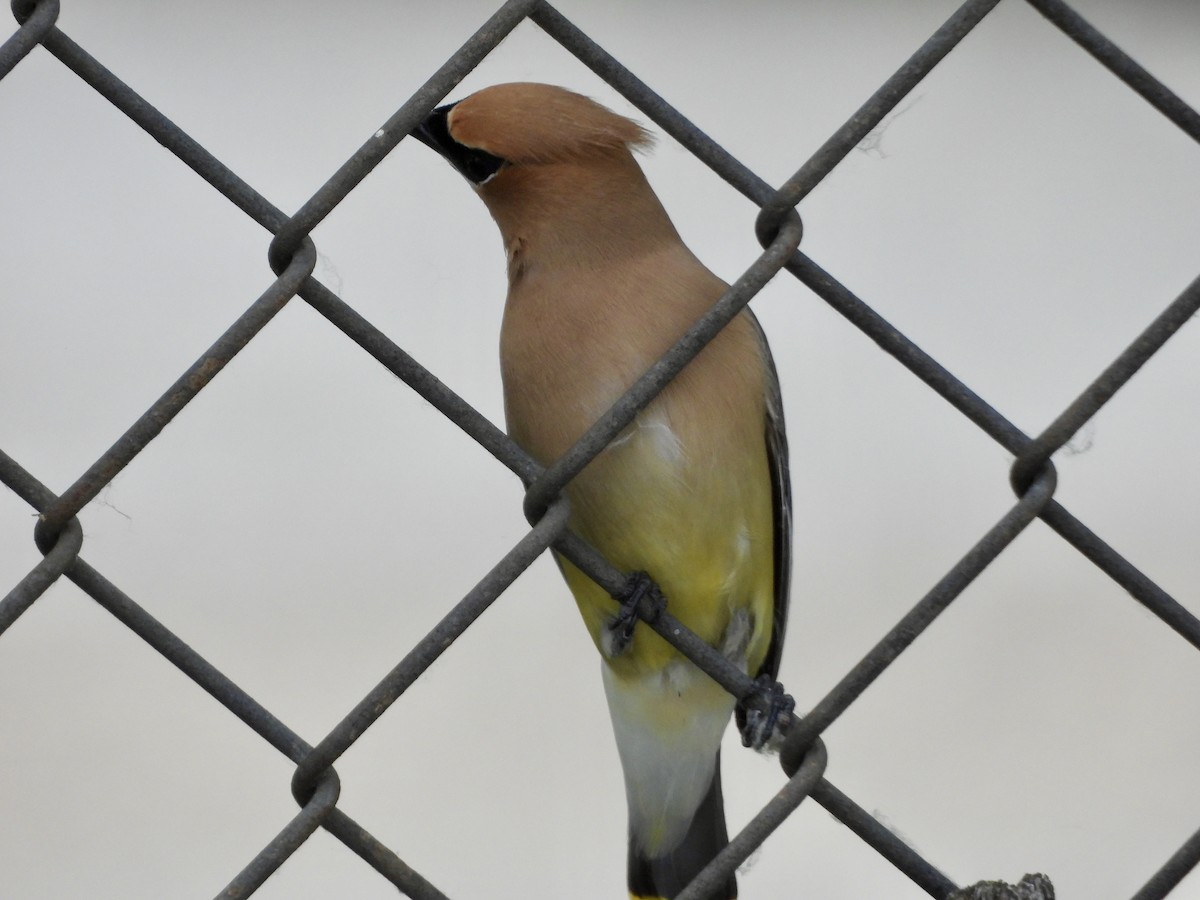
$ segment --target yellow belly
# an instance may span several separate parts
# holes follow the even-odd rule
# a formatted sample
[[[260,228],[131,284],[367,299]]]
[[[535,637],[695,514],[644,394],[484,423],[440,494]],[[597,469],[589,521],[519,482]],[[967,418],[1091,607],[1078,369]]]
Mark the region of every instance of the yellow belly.
[[[572,500],[572,527],[623,571],[644,570],[657,582],[666,597],[669,611],[709,644],[719,647],[736,610],[748,610],[752,627],[743,662],[749,672],[757,671],[769,644],[773,605],[773,512],[765,447],[735,428],[725,437],[708,433],[693,442],[685,429],[673,428],[663,408],[650,407],[628,431],[594,461],[567,490]],[[648,627],[636,628],[632,644],[609,663],[618,677],[641,677],[678,659],[677,651]],[[563,572],[594,642],[601,648],[601,633],[618,608],[610,596],[570,563],[563,561]]]

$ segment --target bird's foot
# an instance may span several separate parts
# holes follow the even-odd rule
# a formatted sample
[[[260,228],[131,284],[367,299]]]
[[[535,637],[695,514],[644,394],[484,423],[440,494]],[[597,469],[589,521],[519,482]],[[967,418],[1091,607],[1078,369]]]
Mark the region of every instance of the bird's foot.
[[[618,612],[607,622],[604,646],[606,655],[610,658],[618,656],[626,650],[632,641],[635,627],[646,602],[647,621],[654,621],[666,606],[666,600],[658,586],[646,572],[638,571],[630,574],[621,592],[612,595],[619,605]]]
[[[782,685],[767,675],[761,675],[755,681],[755,688],[739,704],[738,722],[744,746],[760,750],[767,745],[782,717],[791,716],[795,706],[794,698],[784,692]]]

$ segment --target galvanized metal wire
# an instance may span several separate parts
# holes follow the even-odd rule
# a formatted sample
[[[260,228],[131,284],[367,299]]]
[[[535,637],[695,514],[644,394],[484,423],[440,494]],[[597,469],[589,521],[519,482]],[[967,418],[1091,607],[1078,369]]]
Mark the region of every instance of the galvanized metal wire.
[[[1200,651],[1200,620],[1055,500],[1056,473],[1050,459],[1200,308],[1200,277],[1185,289],[1040,435],[1027,436],[800,249],[803,229],[797,206],[997,4],[998,0],[968,0],[782,185],[774,189],[699,129],[559,12],[543,0],[511,0],[500,7],[291,217],[285,214],[57,28],[58,0],[13,0],[19,28],[0,48],[0,79],[38,47],[50,53],[273,236],[268,257],[275,280],[116,442],[57,496],[25,467],[0,450],[0,480],[39,513],[34,538],[45,557],[0,600],[0,634],[61,577],[74,583],[296,765],[292,788],[300,810],[217,896],[248,897],[319,828],[331,833],[410,898],[443,898],[443,893],[341,809],[335,763],[536,558],[553,546],[614,594],[627,578],[566,528],[568,509],[560,491],[777,273],[788,271],[1016,458],[1010,472],[1016,502],[920,601],[806,715],[785,717],[781,759],[788,782],[680,898],[699,898],[726,879],[800,803],[810,796],[933,897],[945,898],[959,889],[923,857],[824,778],[826,752],[820,737],[1026,527],[1040,519],[1194,648]],[[503,433],[313,275],[317,255],[310,233],[513,28],[528,18],[759,208],[756,230],[763,250],[714,307],[555,464],[543,470]],[[81,558],[83,537],[77,516],[293,297],[297,295],[526,482],[529,531],[462,600],[315,746],[309,744]],[[1200,116],[1067,5],[1057,0],[1027,0],[1039,12],[1195,141],[1200,142]],[[756,702],[752,681],[666,613],[646,606],[643,627],[652,627],[740,699]],[[1151,874],[1134,900],[1164,898],[1200,861],[1200,829]]]

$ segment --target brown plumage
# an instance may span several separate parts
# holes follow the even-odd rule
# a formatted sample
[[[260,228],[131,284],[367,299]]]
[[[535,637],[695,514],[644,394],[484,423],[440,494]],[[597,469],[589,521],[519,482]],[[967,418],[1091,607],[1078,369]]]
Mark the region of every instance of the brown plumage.
[[[687,250],[630,151],[648,145],[645,130],[588,99],[548,84],[495,85],[434,113],[417,134],[471,179],[499,226],[508,259],[509,290],[500,339],[507,426],[513,438],[543,465],[558,459],[721,295],[727,287]],[[748,311],[736,317],[566,489],[572,503],[571,527],[624,571],[645,570],[660,584],[674,616],[753,675],[776,674],[786,608],[790,524],[785,445],[777,382],[762,332]],[[625,777],[630,816],[629,887],[634,897],[674,897],[727,842],[720,791],[719,744],[734,704],[729,696],[647,627],[638,627],[628,646],[614,641],[609,628],[618,604],[567,561],[559,562],[604,663],[603,674]],[[737,896],[731,878],[725,896]]]

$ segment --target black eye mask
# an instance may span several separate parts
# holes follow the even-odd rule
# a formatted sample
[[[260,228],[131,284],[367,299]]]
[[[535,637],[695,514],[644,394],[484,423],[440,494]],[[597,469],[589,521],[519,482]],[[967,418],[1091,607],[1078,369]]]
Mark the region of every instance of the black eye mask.
[[[413,136],[437,152],[465,177],[475,185],[485,184],[506,163],[502,159],[479,149],[467,147],[454,139],[448,130],[448,114],[455,104],[450,104],[436,109],[412,132]]]

